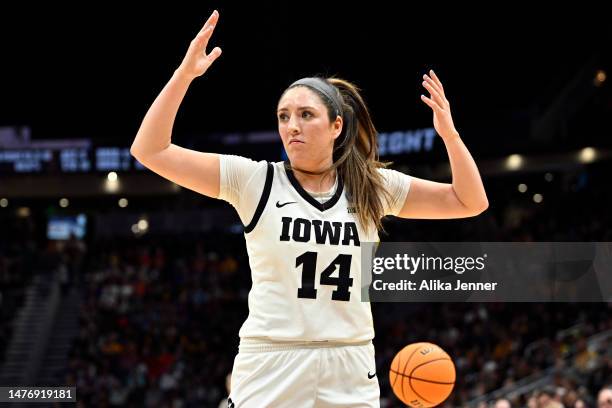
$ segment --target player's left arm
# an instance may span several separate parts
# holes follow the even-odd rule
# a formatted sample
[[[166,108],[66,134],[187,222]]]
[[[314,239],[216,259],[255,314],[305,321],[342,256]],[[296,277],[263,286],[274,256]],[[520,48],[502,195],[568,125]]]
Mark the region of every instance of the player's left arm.
[[[410,188],[401,211],[398,216],[404,218],[438,219],[471,217],[480,214],[488,208],[488,199],[477,166],[454,126],[451,114],[450,105],[444,93],[443,85],[432,69],[429,75],[424,75],[423,86],[430,92],[430,97],[421,94],[421,99],[432,109],[434,126],[438,134],[444,141],[449,158],[452,174],[452,184],[435,182],[412,177]]]

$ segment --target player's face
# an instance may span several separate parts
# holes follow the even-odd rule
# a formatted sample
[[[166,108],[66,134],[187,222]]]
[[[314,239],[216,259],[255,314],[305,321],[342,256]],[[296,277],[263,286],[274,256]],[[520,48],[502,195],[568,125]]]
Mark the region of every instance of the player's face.
[[[287,91],[279,102],[277,112],[278,128],[285,149],[292,164],[306,170],[319,170],[322,166],[327,167],[331,164],[334,140],[340,135],[342,128],[342,120],[339,116],[335,121],[330,122],[328,110],[318,95],[306,87],[298,86]]]

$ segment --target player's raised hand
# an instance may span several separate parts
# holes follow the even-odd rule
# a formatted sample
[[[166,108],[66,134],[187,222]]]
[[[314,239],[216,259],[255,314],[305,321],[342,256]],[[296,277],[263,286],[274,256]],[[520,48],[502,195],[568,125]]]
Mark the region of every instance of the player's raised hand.
[[[426,74],[422,76],[424,80],[422,84],[430,92],[430,97],[426,97],[425,95],[421,95],[422,101],[428,105],[433,111],[434,118],[433,116],[434,127],[438,133],[443,139],[450,138],[458,134],[453,122],[449,101],[446,98],[442,84],[436,74],[431,70],[429,71],[430,77]]]
[[[193,79],[204,74],[211,65],[221,54],[221,48],[215,47],[210,53],[206,53],[207,46],[219,18],[219,14],[216,9],[210,16],[202,28],[196,36],[191,42],[186,54],[182,62],[177,71],[189,78]]]

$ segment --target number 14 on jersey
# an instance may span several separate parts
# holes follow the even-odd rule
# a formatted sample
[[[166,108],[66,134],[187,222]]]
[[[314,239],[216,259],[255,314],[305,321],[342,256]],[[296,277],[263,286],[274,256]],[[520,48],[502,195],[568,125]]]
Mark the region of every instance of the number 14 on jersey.
[[[350,277],[351,255],[344,254],[340,254],[321,272],[320,285],[327,285],[336,286],[336,290],[332,291],[332,300],[343,301],[350,301],[350,293],[349,289],[353,284],[353,278]],[[302,266],[302,279],[301,286],[298,290],[297,298],[305,298],[316,299],[317,293],[315,286],[317,256],[317,252],[308,251],[296,258],[296,267]],[[338,277],[331,277],[338,266],[339,272]]]

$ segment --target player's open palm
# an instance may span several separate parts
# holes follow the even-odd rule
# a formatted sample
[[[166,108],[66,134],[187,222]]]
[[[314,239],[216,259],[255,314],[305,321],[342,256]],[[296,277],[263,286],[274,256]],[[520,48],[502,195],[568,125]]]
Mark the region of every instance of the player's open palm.
[[[219,17],[219,13],[215,9],[202,28],[196,36],[191,42],[187,52],[178,70],[184,75],[191,79],[198,77],[204,74],[212,64],[221,54],[221,48],[215,47],[209,54],[205,52]]]

